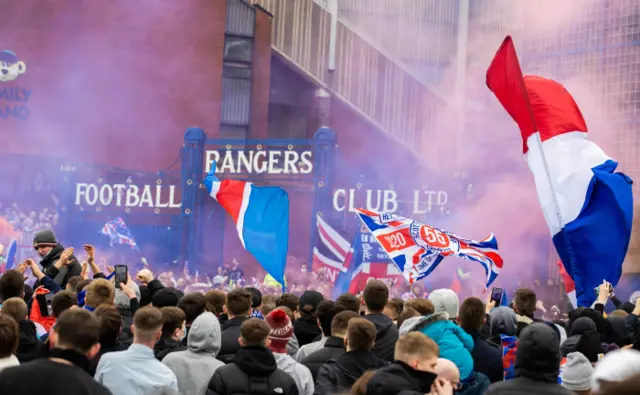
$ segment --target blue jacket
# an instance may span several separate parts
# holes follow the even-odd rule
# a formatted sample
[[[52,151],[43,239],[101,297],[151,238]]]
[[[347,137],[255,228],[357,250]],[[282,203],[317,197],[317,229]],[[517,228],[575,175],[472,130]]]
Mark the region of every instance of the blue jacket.
[[[439,345],[440,357],[454,362],[460,372],[460,377],[462,381],[466,380],[473,372],[474,362],[471,353],[474,348],[474,343],[473,338],[457,325],[454,322],[450,321],[447,313],[436,313],[426,317],[414,328],[432,339]]]

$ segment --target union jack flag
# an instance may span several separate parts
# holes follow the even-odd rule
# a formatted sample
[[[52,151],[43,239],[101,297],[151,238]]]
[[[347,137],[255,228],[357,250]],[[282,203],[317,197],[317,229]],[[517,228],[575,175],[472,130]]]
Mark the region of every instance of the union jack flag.
[[[115,244],[126,244],[130,246],[133,250],[138,250],[138,247],[130,231],[124,221],[120,217],[116,217],[116,218],[106,222],[102,229],[101,229],[100,233],[109,237],[111,246]]]
[[[449,232],[420,223],[413,220],[387,213],[382,213],[361,209],[356,209],[358,216],[396,265],[410,284],[422,279],[430,274],[446,256],[456,256],[480,263],[484,268],[486,275],[485,287],[488,288],[496,278],[504,262],[498,252],[497,240],[493,234],[481,241],[477,241],[461,238]]]

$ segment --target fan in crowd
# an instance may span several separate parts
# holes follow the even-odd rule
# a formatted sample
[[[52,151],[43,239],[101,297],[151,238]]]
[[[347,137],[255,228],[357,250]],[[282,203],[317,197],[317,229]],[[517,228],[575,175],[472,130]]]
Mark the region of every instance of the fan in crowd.
[[[607,283],[600,286],[597,300],[593,307],[570,310],[567,317],[545,322],[537,317],[542,305],[533,289],[519,288],[509,307],[471,297],[461,300],[451,289],[432,289],[427,298],[396,299],[383,281],[369,280],[360,295],[344,294],[331,301],[315,290],[305,290],[300,296],[290,293],[266,293],[263,286],[243,287],[238,279],[233,289],[211,285],[181,291],[169,275],[155,276],[148,266],[128,279],[115,285],[111,267],[102,271],[95,262],[96,250],[85,245],[86,263],[84,269],[77,261],[74,250],[62,247],[51,230],[36,233],[33,244],[42,259],[41,264],[28,260],[0,275],[0,392],[4,395],[44,393],[51,394],[180,394],[187,395],[246,394],[437,394],[441,395],[560,394],[634,394],[640,381],[640,298],[635,305],[618,301]],[[35,290],[25,283],[25,270],[30,270],[36,278]],[[238,264],[226,268],[242,279]],[[611,300],[617,309],[604,312]],[[506,344],[506,339],[514,339],[515,348]]]

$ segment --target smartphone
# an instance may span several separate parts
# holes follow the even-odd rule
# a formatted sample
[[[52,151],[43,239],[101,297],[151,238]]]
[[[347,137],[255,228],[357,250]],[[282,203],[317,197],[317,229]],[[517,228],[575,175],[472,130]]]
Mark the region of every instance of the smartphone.
[[[41,294],[36,296],[36,297],[40,311],[41,316],[45,317],[49,317],[53,316],[52,306],[52,302],[54,295],[52,292],[47,294]]]
[[[594,288],[594,292],[597,298],[599,295],[599,286]]]
[[[493,288],[492,288],[490,301],[494,301],[496,306],[500,306],[504,292],[502,288],[499,288],[495,287]]]
[[[115,286],[119,289],[120,287],[120,283],[125,283],[126,285],[128,278],[128,269],[126,265],[116,265],[115,268]]]

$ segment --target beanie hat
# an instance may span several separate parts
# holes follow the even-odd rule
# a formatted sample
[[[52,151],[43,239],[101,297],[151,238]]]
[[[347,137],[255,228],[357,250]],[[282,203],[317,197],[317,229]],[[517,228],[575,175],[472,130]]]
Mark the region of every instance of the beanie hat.
[[[457,294],[453,290],[449,289],[438,289],[429,294],[428,298],[433,304],[435,309],[434,313],[445,312],[449,314],[450,318],[454,319],[458,317],[459,301]]]
[[[640,351],[629,349],[620,349],[607,353],[596,365],[592,377],[592,381],[591,385],[593,393],[598,393],[600,390],[600,380],[611,382],[620,382],[640,373]]]
[[[275,309],[266,316],[265,321],[271,329],[269,334],[270,344],[270,349],[276,353],[287,353],[287,345],[293,334],[293,327],[290,319],[285,311],[280,309]]]
[[[593,373],[593,368],[590,361],[580,352],[574,352],[568,354],[561,376],[562,382],[562,386],[573,391],[586,391],[591,389],[591,377]]]
[[[52,230],[47,229],[43,230],[37,232],[34,236],[33,243],[34,248],[38,248],[40,246],[47,247],[45,246],[54,247],[59,244],[54,233]]]

